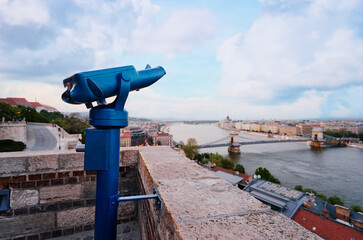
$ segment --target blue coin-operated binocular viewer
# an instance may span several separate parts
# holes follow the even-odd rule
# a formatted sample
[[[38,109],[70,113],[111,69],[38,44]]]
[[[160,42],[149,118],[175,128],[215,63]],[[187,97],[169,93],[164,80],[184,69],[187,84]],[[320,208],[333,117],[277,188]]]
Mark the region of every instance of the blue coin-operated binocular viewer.
[[[68,88],[62,95],[62,100],[71,104],[85,104],[87,108],[90,108],[89,123],[96,129],[86,129],[85,147],[77,147],[77,151],[85,151],[84,170],[97,170],[96,206],[95,221],[95,239],[116,239],[117,225],[117,212],[118,202],[123,201],[157,198],[157,194],[129,197],[119,197],[118,188],[119,161],[120,143],[120,128],[128,126],[128,114],[124,107],[127,98],[130,91],[141,89],[151,85],[165,75],[165,70],[161,67],[151,68],[148,64],[145,69],[137,72],[133,66],[127,66],[86,72],[78,73],[62,81],[64,86]],[[115,100],[109,104],[106,103],[106,98],[116,96]],[[93,102],[97,102],[97,106],[93,106]]]

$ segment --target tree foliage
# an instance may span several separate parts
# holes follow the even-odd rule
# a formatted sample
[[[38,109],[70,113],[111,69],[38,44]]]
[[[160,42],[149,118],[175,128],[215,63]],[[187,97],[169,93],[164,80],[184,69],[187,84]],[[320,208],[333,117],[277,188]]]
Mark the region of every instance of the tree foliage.
[[[245,172],[245,167],[244,169],[243,165],[239,164],[237,164],[234,169],[234,170],[239,172],[240,173],[244,174]]]
[[[363,212],[363,210],[361,206],[357,205],[351,205],[350,208],[351,211],[358,212]]]
[[[0,140],[0,152],[9,152],[18,151],[22,151],[24,150],[26,146],[23,142],[11,140],[12,139],[6,139],[4,140]]]
[[[354,137],[354,138],[358,137],[358,135],[347,130],[343,128],[335,130],[326,130],[325,129],[324,134],[326,134],[330,136],[338,138],[347,137]]]
[[[228,158],[223,158],[221,162],[222,168],[233,170],[234,170],[234,163]]]
[[[323,201],[327,201],[327,196],[323,195],[325,194],[317,193],[316,196],[317,197],[323,200]]]
[[[199,148],[197,144],[197,142],[195,138],[189,138],[186,145],[185,144],[182,148],[185,153],[186,157],[188,157],[190,159],[194,160],[196,155],[198,154],[198,150]]]
[[[306,188],[302,190],[304,191],[303,192],[309,193],[313,193],[315,195],[319,194],[314,190],[311,188]]]
[[[89,127],[89,124],[79,119],[74,117],[70,117],[66,116],[64,119],[58,118],[53,121],[54,123],[60,126],[66,131],[71,134],[82,134],[86,131],[84,130]]]
[[[301,185],[296,185],[294,188],[295,190],[303,192],[303,186]]]
[[[281,182],[275,177],[265,168],[260,167],[256,169],[255,174],[256,175],[257,175],[261,176],[261,180],[262,179],[278,184],[281,184]]]
[[[336,195],[329,197],[327,200],[328,203],[333,205],[337,204],[343,206],[344,206],[344,202],[337,196]]]
[[[27,122],[37,122],[48,123],[58,118],[64,118],[63,114],[59,112],[49,112],[45,110],[41,110],[41,111],[42,112],[38,113],[35,108],[29,107],[25,107],[20,105],[16,106],[13,106],[9,104],[0,102],[0,118],[1,120],[4,116],[5,121],[20,120],[24,119],[24,117]]]

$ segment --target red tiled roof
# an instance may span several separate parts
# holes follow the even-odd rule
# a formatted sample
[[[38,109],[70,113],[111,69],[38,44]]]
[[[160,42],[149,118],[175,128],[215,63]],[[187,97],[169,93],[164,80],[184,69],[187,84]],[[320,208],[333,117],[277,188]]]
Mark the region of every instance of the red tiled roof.
[[[131,134],[128,132],[124,133],[122,133],[121,136],[121,138],[131,138]]]
[[[27,107],[32,107],[32,105],[24,98],[9,98],[7,99],[12,99],[16,104],[17,105],[21,105]]]
[[[5,98],[0,98],[0,102],[2,102],[12,105],[17,105],[15,101],[13,99]]]
[[[169,136],[169,134],[167,133],[162,132],[158,132],[157,135],[160,136]]]
[[[249,179],[252,180],[252,176],[245,174],[242,173],[236,174],[236,171],[222,168],[223,167],[214,166],[216,167],[211,168],[211,170],[215,172],[220,171],[221,171],[237,176],[242,177],[243,179],[241,183],[245,185],[246,185],[250,182],[247,182]]]
[[[40,105],[46,109],[53,110],[58,110],[56,108],[46,105],[42,104]]]
[[[363,239],[363,233],[360,232],[349,227],[331,220],[322,217],[316,214],[310,212],[303,209],[299,209],[292,219],[310,231],[315,233],[325,239]],[[315,226],[315,232],[313,229]]]
[[[29,102],[24,98],[0,98],[0,102],[4,102],[6,103],[14,106],[19,105],[27,107],[34,107],[32,108],[38,107],[42,107],[48,110],[51,110],[56,111],[57,109],[53,107],[47,105],[41,104],[38,102]]]
[[[35,107],[42,107],[42,105],[38,102],[30,102],[31,105]]]

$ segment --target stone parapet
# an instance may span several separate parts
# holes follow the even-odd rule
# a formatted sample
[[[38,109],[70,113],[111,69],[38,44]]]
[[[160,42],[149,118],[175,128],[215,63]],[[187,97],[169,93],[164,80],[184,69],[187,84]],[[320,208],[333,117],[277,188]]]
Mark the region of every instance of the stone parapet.
[[[139,148],[140,154],[139,174],[144,191],[148,194],[152,194],[153,188],[157,189],[163,201],[162,214],[159,216],[159,211],[149,199],[148,205],[140,208],[149,213],[150,220],[142,223],[143,235],[144,239],[154,238],[159,239],[264,239],[321,239],[316,235],[310,232],[295,222],[281,214],[272,210],[267,206],[253,197],[247,192],[242,191],[223,180],[218,178],[212,173],[186,158],[180,153],[174,151],[168,147],[145,147]],[[146,232],[149,229],[155,229],[153,236]]]

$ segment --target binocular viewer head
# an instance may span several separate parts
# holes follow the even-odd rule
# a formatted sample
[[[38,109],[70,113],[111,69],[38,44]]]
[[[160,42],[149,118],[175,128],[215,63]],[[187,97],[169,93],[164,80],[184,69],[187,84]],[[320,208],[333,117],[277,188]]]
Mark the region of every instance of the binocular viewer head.
[[[165,75],[165,69],[160,67],[151,68],[148,64],[145,69],[137,72],[133,66],[126,66],[114,68],[78,73],[62,81],[65,87],[69,88],[60,96],[64,102],[72,104],[86,104],[87,108],[92,107],[92,102],[96,101],[100,104],[104,104],[106,103],[105,99],[120,94],[121,83],[126,81],[129,85],[128,91],[132,91],[141,89],[151,85]]]

